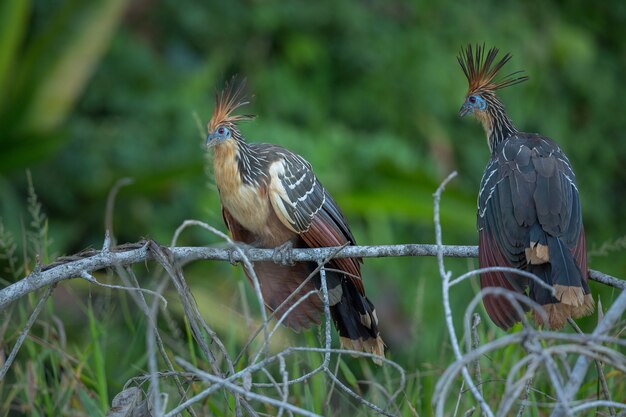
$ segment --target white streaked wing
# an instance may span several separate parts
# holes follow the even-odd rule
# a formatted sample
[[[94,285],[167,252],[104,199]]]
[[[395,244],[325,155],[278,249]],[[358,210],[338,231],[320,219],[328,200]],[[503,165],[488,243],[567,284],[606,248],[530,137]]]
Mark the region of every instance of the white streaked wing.
[[[315,176],[309,164],[304,159],[297,155],[289,153],[281,153],[281,158],[272,163],[269,168],[270,178],[270,200],[275,211],[280,220],[290,229],[297,233],[306,232],[310,227],[312,218],[323,206],[325,199],[324,189]]]

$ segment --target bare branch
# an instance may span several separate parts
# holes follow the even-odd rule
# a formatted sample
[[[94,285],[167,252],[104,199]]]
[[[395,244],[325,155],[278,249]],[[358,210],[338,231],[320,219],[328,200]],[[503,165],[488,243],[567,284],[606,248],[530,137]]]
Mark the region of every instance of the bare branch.
[[[107,268],[145,262],[154,259],[146,240],[135,243],[121,245],[104,251],[91,250],[58,260],[49,265],[42,267],[41,272],[35,271],[24,278],[0,290],[0,312],[13,301],[31,292],[60,281],[83,276],[83,272],[91,272]],[[399,245],[354,246],[299,249],[293,249],[289,260],[296,262],[316,262],[320,259],[331,259],[353,257],[369,258],[415,256],[437,256],[437,245],[425,244],[405,244]],[[241,249],[245,254],[223,248],[211,247],[170,247],[169,249],[177,263],[184,264],[198,260],[242,261],[244,258],[251,262],[264,261],[272,261],[274,249]],[[463,246],[441,245],[441,252],[444,257],[477,257],[477,246]],[[590,270],[590,279],[617,288],[626,289],[626,281],[611,276],[598,271]]]
[[[433,195],[434,199],[434,219],[437,247],[437,257],[440,276],[442,280],[442,289],[445,319],[452,348],[457,361],[462,360],[462,355],[458,339],[454,327],[449,296],[451,272],[445,270],[441,226],[439,214],[439,208],[441,196],[448,182],[452,180],[458,173],[452,172],[441,184]],[[493,412],[474,383],[467,366],[463,365],[461,371],[465,382],[476,400],[480,405],[483,413],[490,417],[494,416]],[[443,402],[439,400],[436,404],[436,412],[437,416],[443,416]]]

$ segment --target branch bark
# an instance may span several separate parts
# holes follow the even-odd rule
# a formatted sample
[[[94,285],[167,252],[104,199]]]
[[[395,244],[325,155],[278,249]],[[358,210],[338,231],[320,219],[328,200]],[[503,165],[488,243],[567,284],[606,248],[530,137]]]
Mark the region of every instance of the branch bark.
[[[79,278],[82,274],[116,266],[124,266],[155,259],[147,241],[121,245],[108,250],[107,244],[103,250],[90,250],[64,258],[33,272],[24,278],[0,290],[0,312],[12,302],[29,293],[66,279]],[[404,244],[400,245],[357,246],[298,249],[292,249],[290,260],[295,262],[312,261],[317,262],[330,257],[335,258],[358,257],[368,258],[414,256],[437,256],[437,244]],[[199,260],[242,261],[241,253],[226,248],[208,247],[173,247],[169,249],[176,261],[182,264]],[[441,249],[444,257],[455,257],[466,258],[477,257],[477,246],[462,246],[444,245]],[[610,276],[598,271],[590,270],[590,279],[618,288],[626,289],[626,281]],[[251,261],[271,261],[274,253],[273,249],[244,248],[246,257]]]

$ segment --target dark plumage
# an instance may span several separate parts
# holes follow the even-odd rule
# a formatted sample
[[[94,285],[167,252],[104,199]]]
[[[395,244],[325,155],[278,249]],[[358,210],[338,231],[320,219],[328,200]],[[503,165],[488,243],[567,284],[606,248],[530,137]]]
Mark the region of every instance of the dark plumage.
[[[551,328],[561,328],[568,318],[591,314],[594,305],[587,282],[588,272],[586,263],[585,240],[578,190],[574,173],[568,159],[557,144],[545,136],[520,132],[513,125],[495,91],[528,80],[517,72],[495,81],[495,77],[510,58],[509,53],[495,64],[498,49],[492,48],[484,55],[484,47],[477,46],[475,52],[470,44],[460,55],[458,60],[468,80],[469,89],[460,112],[461,117],[472,112],[483,125],[492,156],[482,177],[478,199],[479,267],[508,266],[532,272],[554,289],[555,295],[535,282],[511,273],[495,272],[481,274],[481,287],[500,287],[526,294],[543,307],[548,319],[547,326]],[[484,304],[491,319],[500,327],[506,329],[522,319],[506,298],[493,295],[485,295]],[[541,316],[535,313],[535,320],[542,324]]]
[[[208,147],[214,147],[214,173],[221,200],[224,220],[234,240],[264,248],[275,248],[289,243],[298,248],[337,246],[356,243],[347,222],[336,203],[316,177],[309,163],[300,156],[276,145],[246,142],[237,127],[237,121],[253,118],[246,115],[233,115],[234,110],[248,103],[243,96],[244,83],[237,86],[231,83],[216,97],[216,108],[208,126]],[[361,259],[348,258],[329,261],[327,275],[331,313],[343,346],[384,356],[384,344],[379,334],[374,306],[365,295],[360,270]],[[318,266],[314,262],[298,263],[292,266],[280,265],[273,262],[256,262],[254,267],[267,308],[274,312]],[[321,294],[307,297],[286,317],[285,324],[296,330],[319,323],[323,305]],[[277,312],[278,318],[306,293],[321,288],[320,275],[316,274],[293,299]]]

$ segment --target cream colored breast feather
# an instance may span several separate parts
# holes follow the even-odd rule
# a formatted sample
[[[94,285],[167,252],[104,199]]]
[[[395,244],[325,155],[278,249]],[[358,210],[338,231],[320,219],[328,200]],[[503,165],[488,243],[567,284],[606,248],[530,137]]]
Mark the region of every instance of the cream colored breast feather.
[[[219,189],[221,200],[223,205],[235,219],[239,223],[246,229],[256,234],[262,234],[268,218],[270,208],[266,193],[254,186],[244,184],[238,171],[237,154],[235,147],[226,144],[217,146],[215,149],[216,154],[214,160],[214,173],[217,185]]]

